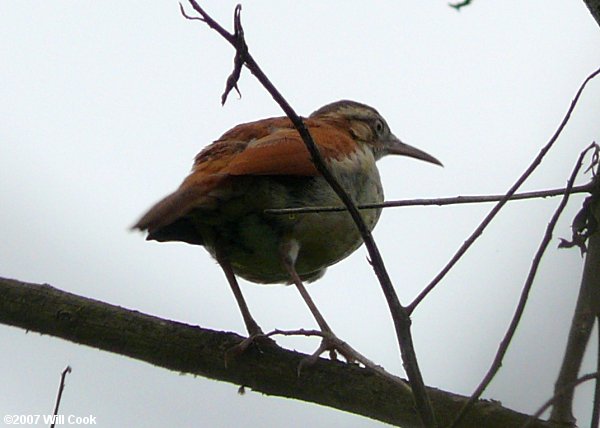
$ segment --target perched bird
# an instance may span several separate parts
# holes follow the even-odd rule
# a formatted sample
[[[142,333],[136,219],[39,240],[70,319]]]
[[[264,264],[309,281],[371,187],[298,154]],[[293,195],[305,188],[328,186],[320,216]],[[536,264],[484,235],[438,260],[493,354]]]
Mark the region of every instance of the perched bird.
[[[266,214],[266,209],[314,206],[340,206],[340,200],[314,166],[310,154],[288,117],[276,117],[238,125],[227,132],[197,155],[191,172],[178,189],[154,205],[133,227],[148,232],[147,239],[159,241],[181,241],[205,247],[221,266],[231,287],[250,335],[261,335],[262,331],[251,315],[237,282],[236,275],[256,283],[295,283],[323,332],[332,333],[303,285],[303,281],[311,282],[323,276],[327,267],[347,257],[362,244],[362,238],[348,212],[329,212],[288,215]],[[323,106],[304,120],[330,171],[357,204],[379,203],[385,200],[376,161],[387,155],[402,155],[441,165],[436,158],[399,140],[391,131],[383,117],[373,108],[354,101],[343,100]],[[368,228],[373,229],[380,217],[381,209],[360,210]]]

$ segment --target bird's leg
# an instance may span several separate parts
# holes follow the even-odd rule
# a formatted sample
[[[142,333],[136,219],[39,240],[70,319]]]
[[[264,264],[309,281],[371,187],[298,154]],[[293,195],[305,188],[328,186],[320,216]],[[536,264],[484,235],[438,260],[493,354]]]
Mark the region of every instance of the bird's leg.
[[[240,354],[246,350],[252,343],[261,342],[259,344],[271,346],[276,345],[274,340],[264,335],[263,331],[253,318],[246,303],[230,263],[227,258],[217,253],[217,260],[224,272],[240,309],[249,337],[245,339],[237,345],[230,349],[225,354],[225,362],[226,366],[230,358]]]
[[[224,272],[241,312],[247,330],[250,336],[264,335],[262,330],[252,316],[247,305],[240,288],[230,263],[226,258],[219,256],[217,260]]]
[[[310,296],[296,270],[295,265],[299,250],[299,244],[294,239],[285,243],[282,247],[282,262],[289,275],[318,324],[323,336],[322,342],[320,346],[317,350],[308,360],[302,363],[313,364],[324,351],[329,351],[331,359],[336,359],[336,348],[349,361],[354,360],[354,358],[346,353],[335,344],[342,343],[335,335],[323,317]]]
[[[302,282],[296,271],[293,263],[291,263],[289,259],[284,256],[283,263],[290,276],[292,281],[296,286],[303,299],[309,308],[316,321],[320,328],[322,332],[332,333],[332,331],[316,306],[314,302]]]

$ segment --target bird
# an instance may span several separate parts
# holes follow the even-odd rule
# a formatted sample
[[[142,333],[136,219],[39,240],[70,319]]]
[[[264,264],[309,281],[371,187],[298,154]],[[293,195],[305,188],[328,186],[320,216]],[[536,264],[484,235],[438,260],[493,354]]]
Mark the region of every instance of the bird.
[[[266,212],[275,209],[314,206],[340,206],[340,199],[316,168],[302,139],[289,118],[284,116],[264,119],[235,126],[196,155],[191,172],[177,189],[150,208],[132,228],[147,232],[146,239],[160,242],[177,241],[203,246],[220,265],[231,288],[250,337],[264,336],[263,331],[253,317],[240,289],[237,276],[258,284],[295,284],[323,334],[321,351],[334,347],[325,337],[335,336],[303,284],[322,278],[328,267],[346,258],[362,244],[362,238],[348,211],[303,213],[283,215]],[[372,107],[355,101],[340,100],[319,108],[303,120],[328,169],[356,204],[371,204],[384,202],[384,193],[376,161],[387,155],[401,155],[440,165],[440,161],[426,152],[404,143],[392,133],[385,119]],[[361,210],[361,215],[367,227],[372,231],[381,215],[381,208]]]

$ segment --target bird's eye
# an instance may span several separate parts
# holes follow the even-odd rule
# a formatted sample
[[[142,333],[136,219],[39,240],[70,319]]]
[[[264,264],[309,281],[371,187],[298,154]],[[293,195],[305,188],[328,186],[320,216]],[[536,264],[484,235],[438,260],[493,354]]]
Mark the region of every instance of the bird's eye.
[[[377,119],[375,122],[374,127],[377,135],[383,135],[385,131],[385,124],[381,119]]]

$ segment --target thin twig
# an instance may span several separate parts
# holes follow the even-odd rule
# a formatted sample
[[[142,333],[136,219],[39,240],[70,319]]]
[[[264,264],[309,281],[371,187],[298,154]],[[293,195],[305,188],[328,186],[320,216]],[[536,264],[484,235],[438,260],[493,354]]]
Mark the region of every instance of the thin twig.
[[[181,14],[187,19],[191,19],[200,20],[216,31],[224,38],[235,47],[235,37],[222,27],[213,19],[195,2],[190,1],[190,3],[196,12],[200,14],[202,18],[192,17],[186,14],[182,4],[179,2]]]
[[[505,195],[457,196],[453,197],[388,201],[382,203],[364,204],[356,205],[359,210],[367,209],[418,206],[442,206],[449,205],[494,202],[500,201]],[[320,206],[313,207],[286,208],[280,209],[267,209],[264,213],[281,215],[286,214],[297,214],[321,212],[338,212],[345,211],[346,207]],[[560,196],[564,194],[565,190],[564,188],[518,193],[513,194],[509,200],[512,201]],[[571,194],[582,193],[589,193],[593,187],[589,184],[573,187]]]
[[[451,428],[456,427],[463,417],[480,397],[502,365],[502,361],[513,338],[524,311],[533,282],[543,255],[548,246],[551,241],[554,228],[569,199],[570,193],[577,175],[581,169],[584,157],[590,150],[597,147],[594,143],[584,150],[580,155],[568,181],[564,195],[560,203],[551,218],[547,226],[541,242],[533,258],[529,272],[522,290],[520,298],[516,309],[508,329],[504,337],[500,343],[498,350],[490,368],[481,382],[461,410],[452,424]]]
[[[554,394],[554,396],[547,400],[529,419],[521,428],[528,428],[534,421],[538,420],[541,416],[549,407],[553,405],[556,400],[562,395],[572,391],[574,388],[583,383],[593,379],[600,380],[600,372],[596,372],[587,374],[566,385],[559,391]],[[592,427],[596,427],[598,425],[591,425]]]
[[[244,46],[243,53],[244,63],[279,105],[294,125],[304,142],[318,171],[340,198],[348,210],[356,225],[362,237],[369,254],[372,266],[378,278],[387,302],[395,327],[403,363],[413,391],[417,411],[425,427],[436,427],[434,412],[418,365],[410,330],[410,318],[405,308],[401,305],[386,269],[383,260],[370,231],[364,222],[359,211],[349,196],[329,171],[323,159],[308,130],[301,119],[267,77]],[[236,55],[240,54],[237,38],[226,31],[210,18],[194,0],[189,0],[193,7],[204,19],[207,24],[225,37],[236,49]],[[237,28],[241,28],[239,12],[235,14]]]
[[[56,417],[57,417],[60,404],[62,398],[62,394],[65,386],[65,380],[67,373],[71,373],[72,370],[70,366],[67,366],[63,371],[61,375],[61,379],[58,391],[55,405],[53,415],[52,422],[50,428],[55,428]]]
[[[485,218],[436,276],[423,290],[408,307],[409,316],[419,304],[436,286],[462,257],[471,246],[482,233],[501,209],[539,165],[546,154],[554,144],[568,122],[573,111],[587,83],[600,73],[600,67],[586,78],[579,88],[564,117],[554,134],[525,171],[513,185],[502,199],[493,207]]]

